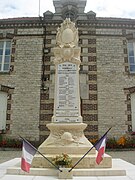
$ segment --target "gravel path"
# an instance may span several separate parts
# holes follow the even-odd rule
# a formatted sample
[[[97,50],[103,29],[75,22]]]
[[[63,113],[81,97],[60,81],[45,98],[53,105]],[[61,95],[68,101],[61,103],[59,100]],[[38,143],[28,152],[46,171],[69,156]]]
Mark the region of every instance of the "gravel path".
[[[107,151],[106,153],[112,156],[112,158],[119,158],[131,163],[135,165],[135,148],[134,151]],[[21,157],[22,152],[20,151],[0,151],[0,163],[10,160],[14,158],[18,158]]]

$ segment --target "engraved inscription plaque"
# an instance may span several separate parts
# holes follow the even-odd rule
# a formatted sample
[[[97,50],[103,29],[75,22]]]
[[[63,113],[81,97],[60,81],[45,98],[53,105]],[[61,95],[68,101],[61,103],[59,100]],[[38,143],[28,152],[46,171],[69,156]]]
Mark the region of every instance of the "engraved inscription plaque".
[[[79,121],[78,116],[79,116],[78,97],[77,87],[78,83],[77,78],[78,80],[77,71],[77,65],[72,63],[66,62],[64,63],[58,64],[57,69],[58,74],[57,79],[58,77],[57,90],[57,97],[55,97],[56,99],[56,114],[55,114],[57,123],[58,122],[64,121],[71,122],[75,122]],[[66,117],[64,118],[60,118],[61,117]],[[58,116],[59,118],[57,118]]]

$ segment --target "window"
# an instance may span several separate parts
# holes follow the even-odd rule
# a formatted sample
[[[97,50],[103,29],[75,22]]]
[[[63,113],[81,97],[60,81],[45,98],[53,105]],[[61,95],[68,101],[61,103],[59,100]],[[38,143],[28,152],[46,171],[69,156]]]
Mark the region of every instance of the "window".
[[[8,72],[9,70],[10,62],[11,48],[11,41],[9,40],[5,41],[0,41],[0,72]]]
[[[135,43],[133,42],[129,42],[128,45],[128,56],[129,64],[129,68],[131,73],[135,73]]]
[[[7,104],[7,93],[3,92],[0,91],[0,130],[4,130],[6,127],[6,118]]]
[[[132,118],[132,131],[134,131],[135,133],[135,93],[131,94],[131,111],[132,113],[131,112]]]

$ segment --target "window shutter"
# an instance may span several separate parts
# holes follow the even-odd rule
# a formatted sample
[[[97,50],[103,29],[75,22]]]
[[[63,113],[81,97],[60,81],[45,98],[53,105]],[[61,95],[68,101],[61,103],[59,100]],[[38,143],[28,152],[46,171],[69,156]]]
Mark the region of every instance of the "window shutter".
[[[6,126],[6,118],[7,104],[7,93],[3,92],[0,92],[0,130],[5,130]]]

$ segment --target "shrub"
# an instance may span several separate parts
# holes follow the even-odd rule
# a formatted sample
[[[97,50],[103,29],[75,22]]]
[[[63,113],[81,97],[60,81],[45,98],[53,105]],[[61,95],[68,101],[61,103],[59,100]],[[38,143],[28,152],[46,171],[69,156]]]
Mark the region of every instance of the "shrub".
[[[135,138],[132,134],[132,136],[126,135],[121,136],[119,139],[114,138],[116,137],[110,138],[107,139],[106,148],[109,149],[116,149],[131,148],[135,148]],[[90,142],[94,145],[98,140],[96,139],[91,139]]]
[[[3,148],[21,148],[22,146],[22,142],[19,140],[15,139],[3,138],[1,135],[0,140],[0,147]]]
[[[115,138],[109,138],[111,139],[107,139],[106,148],[113,149],[118,148],[118,146],[117,142]]]
[[[116,149],[131,148],[135,148],[135,139],[129,136],[125,135],[121,136],[117,141],[115,138],[108,139],[107,142],[107,148],[112,149]]]

